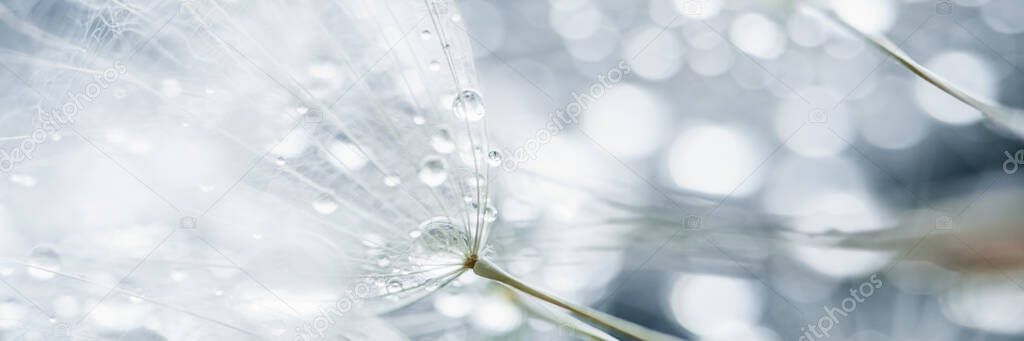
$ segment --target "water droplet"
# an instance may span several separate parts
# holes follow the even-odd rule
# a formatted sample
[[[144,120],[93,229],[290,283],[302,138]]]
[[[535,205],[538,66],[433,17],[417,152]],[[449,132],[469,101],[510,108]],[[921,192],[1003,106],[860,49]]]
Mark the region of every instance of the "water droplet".
[[[62,134],[58,133],[55,133],[51,135],[51,140],[56,142],[59,141],[63,138]]]
[[[429,61],[428,68],[431,71],[439,71],[441,68],[441,64],[436,60],[434,60],[430,62]]]
[[[498,213],[496,208],[492,205],[488,204],[484,209],[483,214],[484,220],[487,222],[494,222],[497,218]]]
[[[421,125],[425,124],[425,118],[422,116],[421,116],[418,115],[413,117],[413,123],[416,125]]]
[[[429,157],[422,162],[419,172],[419,179],[425,184],[431,187],[436,187],[444,183],[448,176],[447,168],[448,166],[445,160],[438,157]]]
[[[477,121],[481,119],[486,115],[481,96],[475,90],[463,90],[455,99],[453,103],[453,110],[456,116],[456,117],[470,121]]]
[[[401,178],[397,176],[391,175],[383,177],[383,183],[388,187],[395,187],[401,184]]]
[[[212,192],[215,188],[215,186],[211,185],[207,185],[201,184],[199,187],[200,190],[207,193]]]
[[[401,292],[403,288],[403,286],[401,282],[397,280],[392,280],[387,283],[387,292],[393,294]]]
[[[338,208],[338,204],[331,196],[326,194],[323,194],[312,203],[313,207],[318,213],[325,214],[330,214],[334,212]]]
[[[422,233],[423,232],[418,229],[416,229],[409,232],[409,236],[412,238],[418,238]]]
[[[31,252],[26,269],[31,276],[38,279],[50,279],[55,277],[55,273],[61,270],[61,261],[60,256],[57,251],[50,247],[41,245],[34,248]]]
[[[503,154],[498,150],[491,150],[488,154],[488,163],[493,167],[495,167],[501,164],[503,158]]]
[[[309,112],[309,108],[305,106],[300,106],[295,109],[295,111],[299,114],[305,114]]]
[[[431,145],[438,153],[447,154],[451,153],[455,150],[455,146],[451,132],[447,129],[441,129],[430,138]]]
[[[278,166],[282,166],[286,164],[286,161],[284,157],[279,156],[279,157],[276,158],[275,162]]]
[[[423,30],[420,34],[421,39],[426,40],[430,39],[432,35],[432,32],[429,30]]]
[[[422,266],[429,266],[461,264],[470,250],[470,239],[465,230],[456,226],[448,219],[444,217],[437,217],[426,220],[420,226],[421,235],[413,242],[410,252],[409,260],[411,264]]]

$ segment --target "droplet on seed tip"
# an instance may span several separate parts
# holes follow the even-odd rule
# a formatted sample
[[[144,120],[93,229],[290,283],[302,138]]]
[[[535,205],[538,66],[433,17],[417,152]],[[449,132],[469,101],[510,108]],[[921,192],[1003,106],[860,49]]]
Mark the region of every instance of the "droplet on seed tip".
[[[464,230],[456,226],[446,217],[436,217],[427,220],[420,225],[420,234],[414,241],[411,248],[409,258],[410,263],[421,266],[456,265],[461,264],[464,260],[470,249],[469,237]]]

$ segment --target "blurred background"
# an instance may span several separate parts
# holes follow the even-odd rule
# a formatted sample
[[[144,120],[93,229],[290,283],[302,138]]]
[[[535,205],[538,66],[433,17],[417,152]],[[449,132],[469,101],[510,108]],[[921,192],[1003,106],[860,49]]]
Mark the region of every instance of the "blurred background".
[[[1024,277],[1019,270],[1020,239],[1013,239],[1019,224],[1021,173],[1012,173],[1021,141],[991,129],[977,112],[925,82],[837,24],[798,10],[790,1],[651,0],[638,2],[574,0],[504,2],[475,0],[460,2],[489,110],[489,132],[509,157],[520,149],[519,168],[499,175],[500,182],[502,222],[547,223],[555,231],[570,221],[593,228],[623,215],[618,209],[588,204],[583,193],[660,208],[675,224],[666,229],[646,218],[615,231],[639,231],[661,237],[632,239],[612,258],[576,256],[591,264],[590,271],[537,270],[540,281],[555,288],[579,288],[583,283],[612,283],[584,299],[613,314],[671,333],[732,340],[1016,340],[1024,336]],[[980,97],[1012,107],[1023,107],[1024,4],[1009,0],[918,1],[872,0],[831,3],[838,16],[869,32],[885,35],[922,64]],[[866,282],[878,289],[845,316],[834,313]],[[547,125],[573,109],[573,102],[585,106],[577,120],[553,129]],[[579,244],[605,244],[592,235],[565,229],[562,237]],[[633,69],[617,82],[604,82],[624,60]],[[990,239],[972,237],[994,229],[1007,243],[995,246]],[[533,194],[523,194],[523,188],[547,186],[571,189]],[[670,229],[705,229],[703,237]],[[846,235],[847,246],[829,237]],[[829,337],[817,333],[824,327],[830,328]]]

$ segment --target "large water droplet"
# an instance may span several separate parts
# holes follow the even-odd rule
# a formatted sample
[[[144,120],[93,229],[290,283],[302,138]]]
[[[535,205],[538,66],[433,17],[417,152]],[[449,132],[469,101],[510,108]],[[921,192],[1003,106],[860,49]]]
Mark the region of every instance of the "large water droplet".
[[[491,150],[488,154],[488,164],[493,167],[495,167],[501,164],[503,157],[503,155],[501,151],[497,150]]]
[[[444,183],[449,175],[447,170],[448,166],[445,160],[438,157],[429,157],[422,162],[419,172],[419,179],[425,184],[431,187],[436,187]]]
[[[420,34],[421,39],[426,40],[430,39],[432,35],[432,32],[429,30],[422,30]]]
[[[475,90],[463,90],[455,99],[453,105],[453,111],[457,117],[471,121],[477,121],[481,119],[486,115],[481,96]]]
[[[414,241],[411,248],[409,258],[410,263],[421,266],[454,265],[462,264],[470,251],[470,244],[469,237],[464,230],[452,224],[450,220],[444,217],[436,217],[426,221],[420,225],[421,234]]]
[[[453,137],[448,129],[441,129],[430,138],[431,145],[438,153],[447,154],[453,152],[455,149],[455,145],[453,141]]]
[[[26,269],[31,276],[38,279],[50,279],[55,277],[55,272],[60,271],[61,265],[61,260],[57,251],[50,247],[41,245],[34,248],[31,252]]]
[[[483,214],[483,216],[486,222],[494,222],[497,218],[498,213],[496,208],[492,205],[488,204],[484,209]]]
[[[430,62],[429,61],[428,68],[431,71],[439,71],[441,68],[441,64],[437,61],[435,60]]]
[[[338,204],[331,196],[326,194],[321,194],[312,204],[313,208],[319,213],[324,214],[330,214],[334,212],[338,208]]]

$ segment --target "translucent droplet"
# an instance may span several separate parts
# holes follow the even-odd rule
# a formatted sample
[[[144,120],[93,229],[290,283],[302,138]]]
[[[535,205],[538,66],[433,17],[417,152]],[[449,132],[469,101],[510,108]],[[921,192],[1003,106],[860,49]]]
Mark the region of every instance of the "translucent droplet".
[[[455,150],[455,146],[451,132],[447,129],[441,129],[431,137],[431,145],[438,153],[447,154],[451,153]]]
[[[413,243],[410,251],[409,260],[412,264],[421,266],[456,265],[463,263],[466,256],[470,251],[470,244],[469,237],[464,230],[452,224],[450,220],[444,217],[435,217],[426,221],[420,225],[421,234]]]
[[[418,238],[422,233],[423,232],[417,229],[409,232],[409,236],[412,238]]]
[[[330,196],[326,194],[323,194],[314,201],[312,205],[315,210],[319,213],[324,214],[330,214],[334,212],[338,207],[338,203]]]
[[[30,276],[39,279],[50,279],[55,277],[55,273],[61,270],[61,260],[57,251],[48,246],[36,246],[31,252],[26,269]]]
[[[387,283],[387,287],[386,288],[388,293],[393,294],[401,292],[403,288],[403,286],[401,282],[397,280],[392,280]]]
[[[383,183],[388,187],[395,187],[401,184],[401,178],[397,176],[391,175],[383,177]]]
[[[429,61],[428,68],[431,71],[439,71],[441,68],[441,64],[436,60],[434,60],[430,62]]]
[[[500,150],[491,150],[488,154],[488,162],[490,166],[495,167],[500,165],[502,161],[503,155]]]
[[[429,30],[423,30],[420,34],[421,39],[426,40],[430,39],[432,36],[432,32]]]
[[[422,116],[421,116],[418,115],[413,117],[413,123],[416,125],[421,125],[425,124],[425,118]]]
[[[484,220],[487,222],[494,222],[497,218],[498,213],[496,208],[492,205],[488,204],[484,209],[483,214]]]
[[[278,166],[282,166],[286,164],[286,160],[282,156],[281,158],[280,156],[276,158],[275,162]]]
[[[477,121],[481,119],[486,115],[481,96],[475,90],[464,90],[456,97],[453,103],[453,110],[456,116],[461,119],[465,119],[469,121]]]
[[[429,157],[422,162],[419,172],[419,179],[425,184],[431,187],[436,187],[444,183],[448,177],[447,164],[445,160],[438,157]]]

